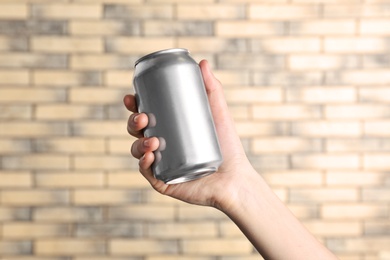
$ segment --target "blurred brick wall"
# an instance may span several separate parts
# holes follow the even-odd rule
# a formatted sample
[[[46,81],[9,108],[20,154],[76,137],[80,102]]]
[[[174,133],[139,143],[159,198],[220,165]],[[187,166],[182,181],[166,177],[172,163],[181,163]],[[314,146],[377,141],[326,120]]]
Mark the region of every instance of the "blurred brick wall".
[[[173,260],[246,260],[259,258],[249,243],[229,220],[216,210],[188,205],[155,193],[137,171],[137,161],[130,158],[129,149],[133,140],[126,132],[126,121],[129,114],[122,106],[122,96],[131,91],[133,63],[136,59],[149,52],[172,47],[187,47],[196,59],[208,58],[225,88],[226,97],[248,156],[278,195],[319,239],[343,260],[379,260],[390,258],[390,0],[385,0],[218,0],[0,0],[0,260]]]

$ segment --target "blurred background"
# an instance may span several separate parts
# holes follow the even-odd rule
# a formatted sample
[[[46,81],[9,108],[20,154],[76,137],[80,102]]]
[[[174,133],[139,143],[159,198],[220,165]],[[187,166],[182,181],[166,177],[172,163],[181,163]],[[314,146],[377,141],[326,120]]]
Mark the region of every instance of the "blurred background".
[[[208,59],[223,85],[231,113],[248,156],[255,167],[292,211],[315,236],[343,260],[390,260],[390,0],[384,0],[74,0],[0,0],[0,260],[217,260],[260,259],[248,241],[228,218],[214,209],[188,205],[157,194],[138,172],[138,162],[131,157],[129,150],[134,139],[126,133],[126,122],[130,113],[123,108],[122,99],[126,93],[132,93],[133,62],[144,54],[162,49],[180,47],[189,49],[196,60]]]

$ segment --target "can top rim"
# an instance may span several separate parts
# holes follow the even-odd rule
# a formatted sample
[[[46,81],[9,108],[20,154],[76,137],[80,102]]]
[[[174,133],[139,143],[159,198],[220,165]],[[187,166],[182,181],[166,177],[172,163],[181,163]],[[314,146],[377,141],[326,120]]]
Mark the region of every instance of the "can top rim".
[[[170,48],[172,49],[167,49],[154,52],[153,52],[142,57],[138,59],[135,63],[134,67],[139,63],[144,60],[149,59],[155,56],[163,54],[171,53],[182,52],[188,53],[190,52],[186,49],[182,48]]]

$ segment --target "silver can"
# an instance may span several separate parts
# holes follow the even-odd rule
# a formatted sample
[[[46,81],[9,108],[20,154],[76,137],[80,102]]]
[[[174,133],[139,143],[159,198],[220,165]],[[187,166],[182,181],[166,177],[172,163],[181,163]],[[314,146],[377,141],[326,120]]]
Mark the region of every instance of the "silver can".
[[[136,61],[133,84],[139,112],[148,114],[149,123],[144,132],[144,137],[158,137],[160,144],[158,150],[154,152],[155,158],[152,168],[155,177],[169,184],[174,184],[189,181],[214,173],[222,162],[222,156],[201,72],[199,67],[186,49],[169,49],[152,53],[143,57]]]

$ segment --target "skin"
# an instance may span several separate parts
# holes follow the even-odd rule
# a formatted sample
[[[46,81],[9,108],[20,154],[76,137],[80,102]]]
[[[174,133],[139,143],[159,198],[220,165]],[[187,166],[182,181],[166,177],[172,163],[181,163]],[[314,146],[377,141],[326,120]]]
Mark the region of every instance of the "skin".
[[[249,162],[237,134],[224,97],[221,83],[214,76],[207,61],[203,60],[199,64],[203,77],[224,161],[216,173],[194,181],[178,184],[168,185],[154,177],[151,168],[154,158],[153,152],[158,148],[159,142],[156,137],[148,138],[143,137],[143,129],[148,125],[148,117],[142,113],[138,113],[134,95],[125,95],[124,104],[129,111],[133,112],[129,118],[127,127],[129,134],[138,138],[131,147],[131,154],[139,160],[139,169],[141,173],[149,182],[154,189],[160,193],[192,204],[215,207],[225,213],[229,218],[233,220],[264,258],[269,259],[338,259],[312,236],[277,197],[264,180],[254,169]]]

